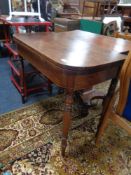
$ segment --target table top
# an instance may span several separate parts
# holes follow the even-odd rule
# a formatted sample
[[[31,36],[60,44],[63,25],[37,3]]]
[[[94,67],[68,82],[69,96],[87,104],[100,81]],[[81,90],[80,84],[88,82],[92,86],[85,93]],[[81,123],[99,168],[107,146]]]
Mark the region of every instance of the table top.
[[[47,59],[58,66],[63,67],[75,69],[77,68],[84,69],[88,68],[105,66],[106,64],[109,65],[112,63],[122,60],[126,57],[124,54],[119,54],[122,52],[129,51],[131,48],[131,43],[130,41],[126,41],[122,39],[118,39],[105,36],[82,31],[78,30],[74,31],[58,33],[46,33],[24,34],[15,34],[14,37],[15,41],[16,41],[25,46],[33,50],[42,56],[41,59]]]

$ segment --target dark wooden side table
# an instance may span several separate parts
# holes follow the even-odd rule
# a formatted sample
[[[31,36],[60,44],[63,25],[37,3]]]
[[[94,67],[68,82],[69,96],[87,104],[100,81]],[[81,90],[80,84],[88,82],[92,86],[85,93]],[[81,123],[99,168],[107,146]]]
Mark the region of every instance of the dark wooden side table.
[[[65,151],[67,144],[68,133],[71,123],[71,115],[73,100],[73,96],[74,92],[80,90],[84,89],[88,89],[92,86],[107,80],[112,79],[110,87],[104,102],[103,113],[106,111],[109,102],[115,89],[117,82],[119,72],[122,65],[126,56],[120,53],[130,50],[131,46],[131,42],[123,40],[95,34],[87,32],[77,30],[75,31],[55,33],[46,33],[26,34],[17,34],[13,37],[17,45],[20,56],[24,57],[44,75],[50,80],[60,87],[65,88],[66,92],[65,103],[65,110],[63,116],[62,142],[61,148],[63,157],[65,155]]]

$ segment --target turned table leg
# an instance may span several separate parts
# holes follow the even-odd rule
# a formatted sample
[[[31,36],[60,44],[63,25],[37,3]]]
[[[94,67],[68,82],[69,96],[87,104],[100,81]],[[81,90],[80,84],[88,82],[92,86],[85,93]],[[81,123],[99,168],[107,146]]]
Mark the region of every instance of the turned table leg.
[[[65,109],[63,119],[63,123],[62,138],[61,149],[61,153],[63,157],[65,156],[65,152],[67,145],[68,134],[71,123],[71,114],[72,110],[73,98],[73,92],[67,92],[66,98],[65,101]]]

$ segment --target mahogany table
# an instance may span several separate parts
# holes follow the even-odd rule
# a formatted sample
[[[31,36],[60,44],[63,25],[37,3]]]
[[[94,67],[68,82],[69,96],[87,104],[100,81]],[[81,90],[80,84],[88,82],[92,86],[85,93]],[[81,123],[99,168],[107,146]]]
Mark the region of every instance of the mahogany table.
[[[65,156],[65,151],[67,144],[68,133],[71,123],[71,112],[73,101],[73,92],[84,89],[88,89],[93,86],[106,80],[112,79],[110,87],[104,102],[103,113],[106,111],[107,106],[116,86],[117,81],[118,77],[119,71],[126,56],[119,53],[127,51],[131,48],[131,42],[120,39],[113,38],[82,31],[77,30],[75,31],[56,33],[47,33],[25,34],[17,34],[13,37],[17,45],[20,56],[26,59],[42,73],[50,80],[60,87],[65,88],[66,92],[65,105],[65,109],[63,117],[63,128],[62,135],[63,133],[62,142],[62,155]]]

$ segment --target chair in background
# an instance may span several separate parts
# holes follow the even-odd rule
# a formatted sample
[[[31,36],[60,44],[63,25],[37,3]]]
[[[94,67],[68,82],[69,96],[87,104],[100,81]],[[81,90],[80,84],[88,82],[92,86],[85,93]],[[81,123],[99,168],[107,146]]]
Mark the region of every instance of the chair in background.
[[[101,0],[99,10],[100,16],[107,14],[112,14],[117,13],[117,3],[120,1],[118,0]]]
[[[131,119],[131,52],[130,52],[123,65],[120,74],[120,85],[119,90],[116,91],[113,96],[109,104],[104,116],[100,127],[97,134],[96,143],[98,143],[101,137],[104,133],[110,121],[110,120],[116,125],[118,125],[124,129],[131,135],[131,123],[130,125]],[[114,106],[117,94],[118,91],[119,93],[119,97],[118,102],[116,107]]]
[[[104,35],[111,36],[116,38],[120,38],[128,40],[131,40],[131,33],[129,33],[129,29],[131,29],[127,26],[124,26],[123,23],[124,20],[122,16],[120,15],[116,15],[112,14],[114,15],[104,15],[102,19],[103,25],[104,23],[103,30],[102,34]]]
[[[113,36],[114,38],[115,33],[118,32],[118,29],[116,21],[112,21],[106,24],[104,24],[103,29],[103,30],[102,34],[108,36]]]
[[[92,15],[93,19],[96,17],[103,16],[105,14],[111,14],[113,10],[113,9],[116,5],[117,4],[117,0],[112,0],[114,1],[110,0],[84,0],[83,4],[82,17],[83,15],[84,17],[86,10],[88,14],[89,11],[92,11]]]
[[[121,15],[117,15],[113,14],[114,15],[104,15],[102,19],[103,25],[104,23],[103,30],[103,35],[112,36],[116,38],[121,38],[129,40],[131,40],[131,34],[129,32],[129,27],[127,26],[123,26],[123,21],[124,21],[122,16]]]
[[[92,16],[93,20],[96,16],[98,16],[99,5],[99,1],[95,0],[97,1],[91,0],[84,0],[83,3],[82,16],[90,15],[89,11],[92,11]]]
[[[115,20],[116,24],[117,31],[122,32],[123,30],[123,17],[121,15],[117,14],[113,14],[111,15],[103,15],[102,18],[102,23],[106,26],[104,27],[109,26],[110,27],[109,23],[110,25],[112,21],[113,23]]]

